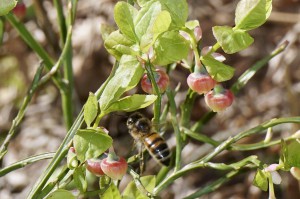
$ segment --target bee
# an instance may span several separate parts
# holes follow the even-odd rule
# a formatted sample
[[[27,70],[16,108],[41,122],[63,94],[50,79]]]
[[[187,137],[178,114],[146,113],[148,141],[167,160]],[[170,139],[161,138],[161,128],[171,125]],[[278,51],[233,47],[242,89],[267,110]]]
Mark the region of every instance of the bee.
[[[162,165],[169,166],[170,162],[171,153],[169,148],[165,141],[157,132],[153,132],[152,129],[152,124],[150,120],[140,113],[136,112],[132,114],[131,114],[127,120],[127,126],[131,135],[135,140],[136,141],[143,144],[152,157],[158,162],[162,164]]]

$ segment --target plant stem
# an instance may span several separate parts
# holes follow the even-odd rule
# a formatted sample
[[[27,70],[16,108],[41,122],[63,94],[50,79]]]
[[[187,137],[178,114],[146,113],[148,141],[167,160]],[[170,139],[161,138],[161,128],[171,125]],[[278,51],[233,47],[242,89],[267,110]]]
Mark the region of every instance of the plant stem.
[[[64,166],[61,170],[58,176],[53,180],[46,185],[38,196],[37,199],[42,199],[49,194],[49,193],[62,179],[66,176],[70,176],[74,171],[69,169],[67,166]]]
[[[83,123],[83,108],[74,122],[60,146],[56,152],[54,157],[53,158],[46,169],[37,181],[27,197],[29,199],[33,198],[37,198],[41,191],[52,174],[60,163],[64,158],[68,151],[69,147],[71,144],[74,136]],[[116,62],[109,77],[106,80],[96,92],[95,94],[98,100],[103,91],[107,84],[113,76],[115,73],[118,63]]]
[[[57,20],[59,25],[59,31],[62,45],[63,44],[67,43],[66,42],[67,32],[66,22],[63,12],[63,8],[61,0],[53,0],[53,3],[56,9],[57,16]]]
[[[64,92],[62,100],[65,115],[65,122],[68,130],[71,126],[73,122],[73,105],[72,100],[74,85],[74,79],[72,61],[72,38],[72,37],[65,39],[70,42],[66,42],[65,45],[68,45],[66,56],[64,62],[64,68],[63,72],[64,74],[64,78],[68,83]],[[74,20],[73,21],[73,16],[75,16],[77,4],[77,0],[70,2],[69,6],[68,7],[68,29],[72,29],[73,24]],[[58,15],[58,16],[62,17],[59,21],[63,22],[66,20],[63,18],[63,14],[62,16]],[[64,27],[62,23],[61,31],[64,31]],[[58,14],[62,10],[58,8],[57,10]],[[63,32],[60,34],[62,35],[65,33]]]
[[[180,106],[181,110],[181,118],[180,125],[184,127],[188,127],[190,120],[191,111],[193,107],[195,99],[196,99],[197,93],[193,91],[189,88],[187,93],[186,96],[184,103]],[[190,39],[192,48],[194,53],[195,60],[195,64],[194,71],[200,71],[200,70],[202,67],[202,65],[200,61],[200,54],[198,50],[198,42],[197,42],[193,31],[187,28],[184,28],[184,31],[189,34]]]
[[[53,157],[55,153],[43,153],[45,154],[41,154],[29,157],[25,159],[12,164],[0,170],[0,177],[1,177],[13,171],[24,167],[28,165],[36,162],[42,160],[53,158]]]
[[[198,198],[206,194],[214,191],[220,187],[223,184],[227,182],[240,172],[239,170],[235,170],[228,173],[223,177],[220,178],[212,183],[208,185],[203,188],[202,188],[198,191],[184,198],[185,199],[189,199]]]
[[[151,61],[147,61],[145,65],[145,68],[147,72],[148,77],[149,77],[152,84],[152,86],[154,90],[154,92],[157,96],[157,98],[155,102],[154,103],[154,119],[153,119],[155,126],[156,126],[160,123],[160,119],[161,103],[161,94],[158,87],[157,83],[156,83],[154,75],[152,70],[152,66],[150,62]],[[157,127],[154,128],[156,128],[157,131]]]
[[[196,98],[197,97],[197,93],[192,91],[193,90],[189,89],[188,90],[186,97],[186,98],[183,104],[182,103],[180,107],[181,109],[181,118],[180,125],[184,127],[188,127],[188,125],[190,121],[191,112]]]
[[[174,172],[178,171],[181,167],[181,156],[183,141],[181,132],[178,125],[179,124],[176,117],[176,110],[175,97],[173,93],[170,89],[167,89],[166,94],[167,94],[170,106],[171,120],[172,125],[175,133],[176,139],[176,152],[175,165]]]
[[[17,128],[20,124],[23,118],[28,105],[29,104],[31,100],[33,95],[37,89],[38,87],[38,83],[40,79],[44,67],[45,66],[41,63],[37,70],[33,80],[31,86],[30,86],[26,96],[24,99],[20,109],[17,115],[13,121],[12,120],[12,125],[5,139],[1,145],[0,150],[0,160],[2,159],[7,152],[7,149],[10,141],[13,137],[15,134]]]
[[[255,156],[250,156],[242,160],[228,165],[221,163],[214,163],[206,162],[192,163],[188,164],[185,166],[180,170],[176,172],[175,172],[169,176],[157,186],[155,188],[153,192],[155,195],[159,193],[162,189],[166,188],[168,182],[171,182],[187,173],[192,170],[200,168],[206,168],[206,167],[215,169],[220,170],[237,170],[245,166],[250,164],[250,167],[252,167],[256,168],[258,164],[257,161],[257,157]]]
[[[54,64],[53,60],[41,46],[33,37],[23,24],[19,21],[18,20],[13,14],[9,13],[9,14],[5,15],[6,18],[19,33],[20,35],[23,39],[37,54],[44,62],[46,67],[49,71],[51,70]],[[72,122],[72,99],[71,94],[73,93],[69,91],[69,86],[71,86],[64,83],[60,74],[56,73],[53,77],[53,80],[55,84],[56,84],[60,91],[62,96],[62,106],[64,118],[66,123],[67,129],[71,126]],[[72,85],[72,81],[69,81],[72,79],[68,79],[68,84]],[[70,69],[69,68],[67,71],[70,76]],[[66,44],[67,46],[70,44]]]
[[[73,70],[72,67],[72,47],[71,42],[68,44],[65,45],[70,45],[69,49],[67,52],[66,58],[64,61],[64,75],[65,81],[66,79],[68,83],[65,90],[62,91],[62,100],[64,116],[64,120],[67,128],[68,130],[72,126],[73,120],[73,105],[72,100],[74,84]]]
[[[22,38],[30,48],[34,50],[37,54],[43,61],[45,64],[46,68],[50,71],[53,65],[54,65],[54,61],[52,59],[47,53],[41,45],[35,40],[31,34],[24,25],[24,24],[19,21],[13,14],[9,13],[10,14],[5,15],[6,18],[10,23],[19,33]],[[58,87],[59,89],[63,89],[63,83],[61,82],[61,78],[58,74],[53,77],[54,84],[55,83]]]
[[[153,198],[152,194],[148,192],[140,180],[140,176],[135,172],[134,173],[133,169],[130,169],[129,172],[130,174],[133,178],[135,184],[139,191],[144,194],[144,195],[149,197],[152,198]]]
[[[230,149],[228,150],[241,151],[246,151],[255,150],[263,148],[266,148],[271,146],[276,145],[281,143],[282,139],[277,140],[272,141],[265,143],[267,142],[260,142],[252,144],[236,144],[232,145]],[[291,136],[286,138],[283,140],[287,141],[295,139],[293,136]]]
[[[58,48],[59,50],[59,44],[58,40],[57,35],[53,29],[52,24],[47,14],[47,11],[43,5],[43,1],[39,0],[32,0],[36,22],[43,32],[45,36],[48,47],[50,47],[50,51],[52,51],[52,54],[56,55]]]
[[[273,119],[263,123],[263,124],[257,126],[246,131],[240,133],[233,137],[230,137],[219,145],[219,146],[215,148],[215,150],[199,160],[193,162],[188,164],[181,169],[179,171],[175,172],[163,180],[160,184],[156,186],[153,193],[156,195],[157,194],[163,189],[173,182],[175,180],[180,177],[184,175],[189,171],[200,167],[203,167],[204,163],[206,163],[212,159],[214,157],[226,149],[229,149],[231,145],[235,143],[241,139],[261,132],[266,130],[271,127],[281,124],[286,123],[300,123],[300,117],[292,117],[288,118],[285,118]]]
[[[156,176],[156,185],[160,184],[163,179],[165,179],[167,175],[170,170],[170,167],[162,167]]]
[[[235,94],[237,94],[247,83],[256,73],[259,70],[266,65],[266,63],[274,57],[284,51],[288,44],[288,42],[286,41],[280,45],[270,54],[264,58],[260,60],[253,65],[247,70],[243,73],[231,88],[231,91]]]
[[[64,90],[61,90],[62,96],[62,106],[64,114],[64,119],[66,126],[68,130],[71,128],[73,121],[73,109],[72,96],[74,85],[73,75],[72,62],[72,26],[69,26],[66,39],[66,42],[63,49],[64,57],[63,56],[64,66],[64,77],[67,82],[67,83]]]
[[[203,134],[197,133],[188,129],[189,128],[181,127],[182,128],[184,133],[190,137],[198,141],[206,143],[211,144],[211,145],[216,147],[217,146],[221,143]]]

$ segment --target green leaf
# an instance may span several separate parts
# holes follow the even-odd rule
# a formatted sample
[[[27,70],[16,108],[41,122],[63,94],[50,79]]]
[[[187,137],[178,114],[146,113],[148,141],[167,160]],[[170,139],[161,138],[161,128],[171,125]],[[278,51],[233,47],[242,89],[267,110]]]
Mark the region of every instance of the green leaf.
[[[123,54],[133,54],[133,51],[135,55],[137,53],[131,48],[130,47],[136,43],[127,38],[122,34],[121,34],[119,30],[112,32],[106,39],[104,43],[105,47],[109,53],[113,55],[117,60],[121,60],[120,59]]]
[[[175,28],[176,27],[183,27],[188,17],[188,5],[186,0],[160,0],[161,5],[162,3],[162,8],[163,10],[167,10],[171,15],[172,21],[171,27]]]
[[[12,10],[17,4],[17,1],[15,0],[1,0],[0,3],[0,16],[2,16],[8,14],[8,12]]]
[[[232,78],[234,74],[235,69],[214,59],[213,57],[209,56],[204,56],[200,58],[202,62],[205,66],[208,72],[211,76],[212,78],[218,82],[221,82],[226,81]]]
[[[135,183],[132,180],[127,186],[124,191],[123,194],[123,199],[148,199],[148,198],[140,189],[142,190],[144,188],[140,187],[137,187]],[[141,181],[143,186],[147,191],[151,193],[153,190],[155,186],[156,180],[155,176],[144,176],[140,178]]]
[[[286,149],[286,154],[285,160],[286,158],[286,163],[285,165],[289,166],[289,168],[293,167],[297,167],[300,168],[300,155],[299,151],[300,147],[300,144],[298,140],[294,140],[287,144]]]
[[[246,48],[252,44],[254,40],[248,33],[242,30],[237,30],[227,26],[216,26],[214,27],[213,28],[213,32],[214,36],[224,51],[228,54],[232,54],[242,50]]]
[[[119,28],[121,32],[133,41],[136,41],[136,36],[134,23],[134,19],[138,13],[137,9],[125,2],[119,2],[115,5],[114,12],[114,17],[115,21]]]
[[[107,113],[115,111],[122,111],[131,112],[140,109],[144,108],[152,104],[157,98],[157,96],[155,95],[142,95],[136,94],[134,95],[125,97],[113,103],[105,112]]]
[[[47,198],[48,199],[76,199],[76,197],[69,191],[63,189],[59,189],[55,191],[50,194]]]
[[[124,92],[129,90],[136,86],[140,80],[144,72],[144,70],[141,66],[136,57],[127,55],[123,55],[120,60],[119,67],[116,72],[116,73],[108,83],[103,92],[100,98],[100,107],[101,111],[105,112],[109,107],[111,104],[118,100]]]
[[[272,0],[242,0],[238,3],[235,14],[235,19],[236,29],[249,30],[255,29],[256,28],[260,26],[264,23],[265,23],[267,19],[270,15],[272,8]]]
[[[163,11],[159,13],[157,17],[154,21],[152,31],[155,34],[159,34],[164,32],[167,31],[171,23],[171,17],[169,12],[167,11]]]
[[[188,21],[185,23],[185,27],[186,27],[191,30],[194,30],[195,27],[200,26],[199,21],[197,20],[191,20],[193,21]]]
[[[256,173],[255,177],[253,181],[253,185],[254,185],[264,191],[267,191],[268,189],[268,179],[264,172],[262,170],[258,169]]]
[[[137,0],[138,5],[141,7],[147,6],[147,5],[150,1],[151,3],[156,0]]]
[[[152,29],[144,35],[143,35],[141,39],[140,46],[141,50],[146,53],[153,44],[159,35],[164,32],[167,31],[171,23],[171,17],[168,11],[163,11],[162,12],[161,11],[153,22]]]
[[[166,65],[180,60],[187,57],[189,50],[189,43],[180,35],[178,31],[167,31],[159,36],[154,44],[154,48],[155,58],[153,62],[153,64],[160,65]]]
[[[134,21],[135,27],[135,31],[138,38],[141,39],[143,35],[147,34],[145,33],[150,33],[151,30],[154,22],[161,11],[161,6],[160,2],[157,1],[151,4],[147,4],[150,6],[143,7],[138,13]]]
[[[88,127],[90,127],[91,123],[93,122],[97,115],[98,109],[98,102],[96,96],[91,92],[90,91],[88,99],[85,105],[84,106],[84,119]]]
[[[74,170],[73,177],[76,187],[80,190],[81,194],[82,193],[86,192],[87,188],[86,174],[85,173],[86,169],[83,167],[78,167]]]
[[[83,163],[84,162],[88,159],[95,158],[102,154],[103,153],[112,145],[112,138],[100,129],[79,129],[74,137],[73,141],[78,160]]]
[[[105,193],[101,195],[101,199],[121,199],[121,195],[118,189],[114,184],[115,183],[111,183],[110,187],[104,192]]]

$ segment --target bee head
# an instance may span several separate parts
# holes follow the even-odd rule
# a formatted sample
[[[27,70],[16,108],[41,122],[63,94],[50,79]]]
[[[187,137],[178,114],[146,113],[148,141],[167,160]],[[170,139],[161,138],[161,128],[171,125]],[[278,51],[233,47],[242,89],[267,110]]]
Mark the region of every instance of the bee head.
[[[143,115],[140,113],[136,112],[132,114],[131,114],[127,120],[127,126],[129,130],[135,130],[142,133],[148,133],[151,129],[151,122]]]
[[[132,128],[134,128],[134,127],[136,123],[139,119],[144,118],[144,117],[141,113],[137,112],[136,112],[132,114],[128,117],[127,122],[127,126],[130,131]]]

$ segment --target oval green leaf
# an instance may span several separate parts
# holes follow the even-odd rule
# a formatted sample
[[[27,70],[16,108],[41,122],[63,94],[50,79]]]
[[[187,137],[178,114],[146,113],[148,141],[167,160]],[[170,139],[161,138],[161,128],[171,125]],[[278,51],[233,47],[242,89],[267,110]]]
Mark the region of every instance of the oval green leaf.
[[[135,19],[135,30],[136,34],[140,41],[141,37],[147,33],[150,33],[153,27],[153,24],[155,20],[161,11],[161,6],[160,2],[156,1],[148,6],[143,7],[138,13]]]
[[[232,78],[234,74],[234,68],[216,60],[210,56],[205,56],[200,58],[202,62],[205,66],[208,72],[211,76],[212,78],[218,82],[221,82],[226,81]]]
[[[267,19],[270,15],[272,8],[272,0],[242,0],[238,3],[235,14],[235,19],[236,29],[249,30],[255,29],[256,28],[260,26],[264,23],[265,23]]]
[[[152,2],[156,0],[137,0],[138,5],[141,7],[147,6],[148,3],[152,1]]]
[[[80,190],[79,191],[82,193],[86,192],[87,188],[87,183],[86,178],[85,167],[78,167],[74,170],[73,177],[76,187]]]
[[[140,43],[140,47],[142,51],[146,53],[153,44],[159,35],[164,32],[168,30],[171,23],[171,17],[168,11],[163,11],[159,13],[155,20],[154,20],[152,25],[152,29],[148,30],[142,37]],[[149,31],[151,32],[148,32]]]
[[[157,98],[157,96],[155,95],[145,95],[133,94],[135,95],[125,97],[113,103],[105,112],[106,114],[110,112],[117,111],[121,111],[132,112],[136,110],[144,108],[152,104]]]
[[[121,32],[133,41],[136,41],[136,35],[135,30],[134,19],[138,13],[137,9],[125,2],[119,2],[115,5],[114,12],[114,17],[115,21],[119,28]]]
[[[116,72],[114,77],[109,81],[102,94],[99,101],[100,103],[100,107],[101,111],[105,112],[109,107],[111,104],[118,100],[124,92],[131,89],[137,85],[141,78],[144,72],[144,70],[141,66],[136,57],[127,55],[123,55],[120,60],[119,67]]]
[[[188,41],[183,38],[179,33],[178,31],[167,31],[159,36],[155,42],[154,45],[154,51],[155,57],[153,63],[153,64],[158,65],[166,65],[180,60],[187,57],[189,50],[190,46]]]
[[[172,19],[171,27],[175,28],[178,27],[183,27],[188,17],[188,5],[186,0],[160,0],[162,7],[163,10],[167,10],[170,14]]]
[[[88,99],[85,105],[84,106],[84,119],[88,127],[90,127],[91,123],[93,122],[97,115],[98,111],[98,102],[96,96],[91,92],[90,91]]]
[[[112,32],[106,39],[104,43],[105,47],[110,54],[114,56],[117,60],[121,60],[120,59],[123,54],[127,54],[128,51],[126,51],[122,50],[122,47],[127,47],[127,49],[131,47],[131,46],[135,44],[136,43],[132,41],[126,37],[122,34],[121,34],[119,30]]]
[[[232,54],[240,51],[246,48],[252,44],[254,40],[248,33],[242,30],[232,29],[231,27],[225,26],[216,26],[214,27],[213,28],[213,34],[216,39],[221,46],[225,53],[230,54]]]
[[[294,140],[292,141],[286,145],[286,158],[285,156],[286,164],[284,164],[289,166],[289,168],[294,167],[296,167],[300,168],[300,155],[299,151],[300,147],[300,143],[296,140]]]
[[[111,183],[110,187],[104,192],[105,193],[101,195],[101,199],[121,199],[121,195],[118,189],[114,184],[115,183]]]
[[[267,191],[268,189],[268,179],[264,172],[262,170],[258,169],[256,173],[255,177],[253,181],[253,185],[254,185],[264,191]]]
[[[6,15],[7,14],[16,6],[17,2],[16,0],[1,0],[0,3],[0,16]]]
[[[188,21],[185,23],[185,27],[186,27],[191,30],[194,30],[195,27],[200,26],[200,24],[198,20],[190,20],[192,21]]]
[[[88,159],[97,157],[106,151],[112,144],[112,138],[100,129],[79,129],[73,139],[74,146],[77,154],[77,157],[80,162],[84,162]]]
[[[69,191],[63,189],[59,189],[55,191],[48,196],[47,199],[63,199],[61,198],[66,199],[76,199],[76,197]]]

